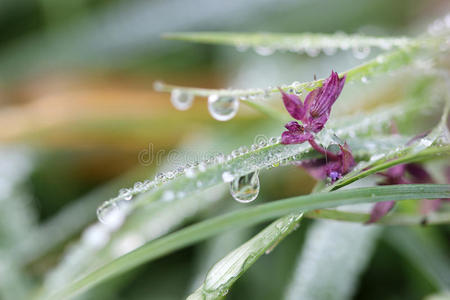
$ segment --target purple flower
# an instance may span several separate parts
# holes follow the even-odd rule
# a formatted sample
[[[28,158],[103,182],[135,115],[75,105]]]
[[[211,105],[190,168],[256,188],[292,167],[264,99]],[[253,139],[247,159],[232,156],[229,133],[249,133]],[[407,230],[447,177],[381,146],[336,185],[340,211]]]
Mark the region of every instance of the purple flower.
[[[383,173],[376,173],[379,175],[383,176],[384,180],[378,184],[380,185],[404,184],[423,183],[433,183],[434,181],[430,174],[420,165],[415,163],[411,163],[407,164],[402,164],[392,167]],[[386,202],[377,202],[371,210],[370,219],[365,223],[368,224],[376,222],[388,213],[395,206],[395,201],[388,201]],[[449,201],[450,199],[424,199],[421,204],[421,213],[426,215],[437,210],[441,207],[443,201]],[[447,180],[450,184],[450,167],[446,170],[447,176]]]
[[[348,173],[356,164],[349,148],[347,144],[339,145],[340,149],[340,152],[336,154],[326,150],[317,145],[313,140],[309,140],[314,149],[324,154],[326,158],[319,159],[315,159],[303,162],[299,165],[306,169],[310,175],[319,180],[329,177],[333,183],[344,175]]]
[[[328,120],[332,106],[336,101],[342,90],[345,82],[346,76],[340,78],[336,72],[332,71],[331,75],[324,81],[322,86],[310,92],[306,97],[303,104],[299,97],[293,94],[287,94],[280,89],[285,107],[291,116],[295,119],[302,122],[303,126],[294,121],[289,122],[285,126],[288,130],[282,133],[282,144],[298,144],[312,139],[312,134],[320,131]]]

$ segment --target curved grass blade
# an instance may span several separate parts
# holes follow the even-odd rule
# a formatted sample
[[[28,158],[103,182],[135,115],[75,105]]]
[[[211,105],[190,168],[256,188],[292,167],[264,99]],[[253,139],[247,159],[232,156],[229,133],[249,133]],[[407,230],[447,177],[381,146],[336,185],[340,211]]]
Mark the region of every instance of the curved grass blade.
[[[446,243],[445,238],[442,242],[445,244],[437,243],[431,232],[429,232],[430,228],[426,229],[400,227],[387,229],[385,237],[389,243],[410,260],[411,264],[423,272],[433,285],[442,291],[450,291],[450,261],[447,255]]]
[[[282,50],[302,53],[309,50],[321,50],[330,55],[338,49],[345,50],[372,47],[377,47],[384,50],[388,50],[394,47],[404,47],[418,42],[417,40],[405,37],[379,37],[359,35],[348,35],[343,33],[327,34],[303,33],[296,34],[276,33],[245,33],[223,32],[180,32],[176,33],[169,33],[163,34],[163,38],[172,40],[176,40],[199,43],[224,45],[235,46],[239,50],[243,50],[252,47],[257,51],[260,48],[276,51]]]
[[[365,226],[361,224],[354,224],[341,222],[319,221],[308,228],[307,236],[297,262],[293,277],[287,289],[286,300],[301,299],[309,299],[322,300],[329,299],[340,300],[351,299],[357,286],[358,278],[367,265],[375,246],[377,238],[381,232],[381,228],[376,226]],[[336,274],[345,274],[345,276],[336,276]]]
[[[439,48],[435,43],[431,43],[432,47],[425,49],[423,47],[424,43],[418,42],[411,42],[401,48],[388,53],[382,54],[371,60],[339,74],[340,76],[347,75],[346,83],[365,81],[369,78],[379,74],[383,74],[397,70],[405,66],[410,65],[418,58],[432,58]],[[265,89],[212,89],[185,87],[163,83],[164,82],[158,81],[154,83],[154,90],[164,92],[171,92],[174,90],[178,90],[190,95],[202,97],[208,97],[212,95],[239,97],[240,100],[244,100],[268,97],[273,93],[279,93],[278,88],[269,87]],[[295,81],[291,84],[286,84],[281,86],[282,89],[289,92],[303,93],[321,86],[324,79],[320,79],[312,81],[300,83]],[[438,45],[443,41],[437,40]]]
[[[266,204],[256,206],[210,219],[185,228],[154,241],[150,242],[139,248],[88,274],[84,277],[62,288],[46,298],[55,299],[64,299],[110,278],[133,268],[141,264],[155,259],[173,251],[205,239],[230,228],[248,226],[272,219],[289,213],[302,211],[303,212],[317,209],[335,207],[343,205],[372,202],[423,199],[450,198],[450,185],[406,185],[384,186],[369,188],[352,189],[327,193],[320,193],[311,195],[295,197]]]
[[[231,252],[218,262],[209,270],[203,283],[194,293],[190,295],[187,299],[191,300],[200,299],[216,299],[227,294],[229,289],[232,285],[246,270],[252,266],[255,261],[267,251],[271,251],[279,242],[296,229],[301,219],[303,214],[291,214],[275,221],[248,241]]]

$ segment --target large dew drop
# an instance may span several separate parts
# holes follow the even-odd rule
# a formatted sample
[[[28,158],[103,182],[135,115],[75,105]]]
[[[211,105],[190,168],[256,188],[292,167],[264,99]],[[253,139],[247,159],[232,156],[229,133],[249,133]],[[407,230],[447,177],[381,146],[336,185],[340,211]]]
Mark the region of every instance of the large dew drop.
[[[178,89],[174,89],[171,93],[171,102],[174,107],[179,110],[185,110],[189,109],[192,105],[194,97],[192,94],[189,94]]]
[[[231,194],[235,200],[242,203],[246,203],[254,201],[257,197],[259,193],[260,187],[259,179],[258,175],[258,171],[253,172],[235,179],[230,183],[230,190]]]
[[[211,95],[208,99],[208,107],[209,111],[213,118],[219,121],[227,121],[233,118],[236,114],[238,110],[239,106],[239,101],[237,97],[229,96],[225,96]]]

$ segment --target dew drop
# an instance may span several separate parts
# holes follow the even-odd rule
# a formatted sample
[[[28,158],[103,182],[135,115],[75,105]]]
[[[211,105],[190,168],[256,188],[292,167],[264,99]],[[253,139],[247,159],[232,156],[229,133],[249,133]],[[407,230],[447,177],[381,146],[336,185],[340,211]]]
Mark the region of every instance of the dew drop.
[[[371,50],[370,47],[364,46],[356,46],[352,48],[352,51],[355,58],[360,59],[364,59],[369,55]]]
[[[311,57],[315,57],[319,55],[320,53],[320,48],[306,48],[305,51],[306,54]]]
[[[244,52],[248,50],[249,46],[245,44],[240,44],[236,45],[236,50],[239,52]]]
[[[259,46],[260,47],[255,47],[254,50],[256,53],[262,56],[267,56],[272,55],[275,51],[275,49],[269,47],[265,47]]]
[[[106,245],[109,240],[110,236],[110,233],[107,228],[103,224],[97,223],[95,224],[90,226],[86,229],[83,232],[81,238],[82,242],[92,247],[97,249],[101,248]]]
[[[257,197],[259,193],[260,186],[258,174],[258,170],[254,172],[250,173],[235,179],[230,183],[230,192],[233,198],[237,201],[242,203],[246,203],[254,201]]]
[[[208,97],[208,109],[210,113],[213,118],[219,121],[227,121],[233,118],[236,114],[238,110],[239,106],[239,101],[237,97],[229,96],[224,96],[212,95]]]
[[[364,75],[361,79],[361,82],[364,83],[368,83],[368,78],[365,76]]]
[[[337,52],[337,48],[335,47],[325,47],[321,50],[325,53],[325,55],[329,56],[333,55]]]
[[[109,229],[114,230],[118,229],[124,221],[126,216],[125,212],[116,202],[112,201],[108,201],[101,206],[97,209],[97,216],[100,222],[106,225]]]
[[[194,96],[179,89],[173,89],[171,93],[171,102],[174,107],[179,110],[183,111],[189,109],[192,105],[194,98]]]
[[[175,193],[173,191],[169,190],[168,190],[164,192],[162,196],[162,200],[166,202],[170,202],[170,201],[174,200],[175,196]]]
[[[193,167],[189,167],[191,168],[187,168],[185,173],[187,178],[193,178],[195,176],[195,172]]]
[[[222,178],[225,183],[229,183],[229,182],[233,181],[234,177],[231,172],[227,171],[226,171],[222,173]]]

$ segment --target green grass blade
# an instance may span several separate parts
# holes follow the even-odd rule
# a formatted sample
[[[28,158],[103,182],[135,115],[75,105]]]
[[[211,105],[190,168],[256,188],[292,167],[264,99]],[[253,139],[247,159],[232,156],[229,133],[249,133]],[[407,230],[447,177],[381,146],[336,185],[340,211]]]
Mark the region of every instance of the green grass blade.
[[[204,221],[188,227],[149,243],[131,252],[96,270],[84,277],[62,288],[49,298],[54,299],[62,299],[93,286],[107,279],[122,273],[144,263],[155,259],[178,249],[188,246],[231,228],[249,226],[294,212],[307,211],[324,208],[336,207],[341,205],[384,201],[412,199],[421,199],[450,198],[450,185],[397,185],[395,186],[384,186],[340,191],[329,193],[320,193],[311,195],[295,197],[252,207]]]
[[[343,50],[350,49],[372,47],[377,47],[386,50],[396,47],[404,47],[417,42],[416,40],[405,37],[379,37],[359,35],[347,35],[342,33],[332,34],[325,34],[303,33],[296,34],[274,33],[245,33],[223,32],[181,32],[177,33],[167,33],[162,36],[166,39],[199,43],[223,45],[235,46],[239,49],[243,49],[251,47],[258,49],[258,47],[268,48],[272,50],[281,50],[297,52],[302,52],[309,49],[331,51],[339,48]]]
[[[366,267],[374,249],[377,238],[381,232],[381,228],[377,226],[365,226],[361,224],[353,224],[340,222],[320,221],[315,223],[308,230],[307,236],[302,248],[293,276],[286,292],[285,300],[306,299],[324,300],[328,299],[341,300],[351,299],[357,287],[358,280],[362,272]],[[338,274],[345,274],[345,276],[335,276]]]
[[[249,268],[267,251],[271,251],[277,244],[294,230],[298,226],[303,214],[301,213],[288,215],[275,221],[248,241],[231,252],[218,262],[209,270],[203,283],[195,292],[188,297],[189,300],[200,299],[216,299],[227,294],[233,283],[238,280],[241,275]]]

